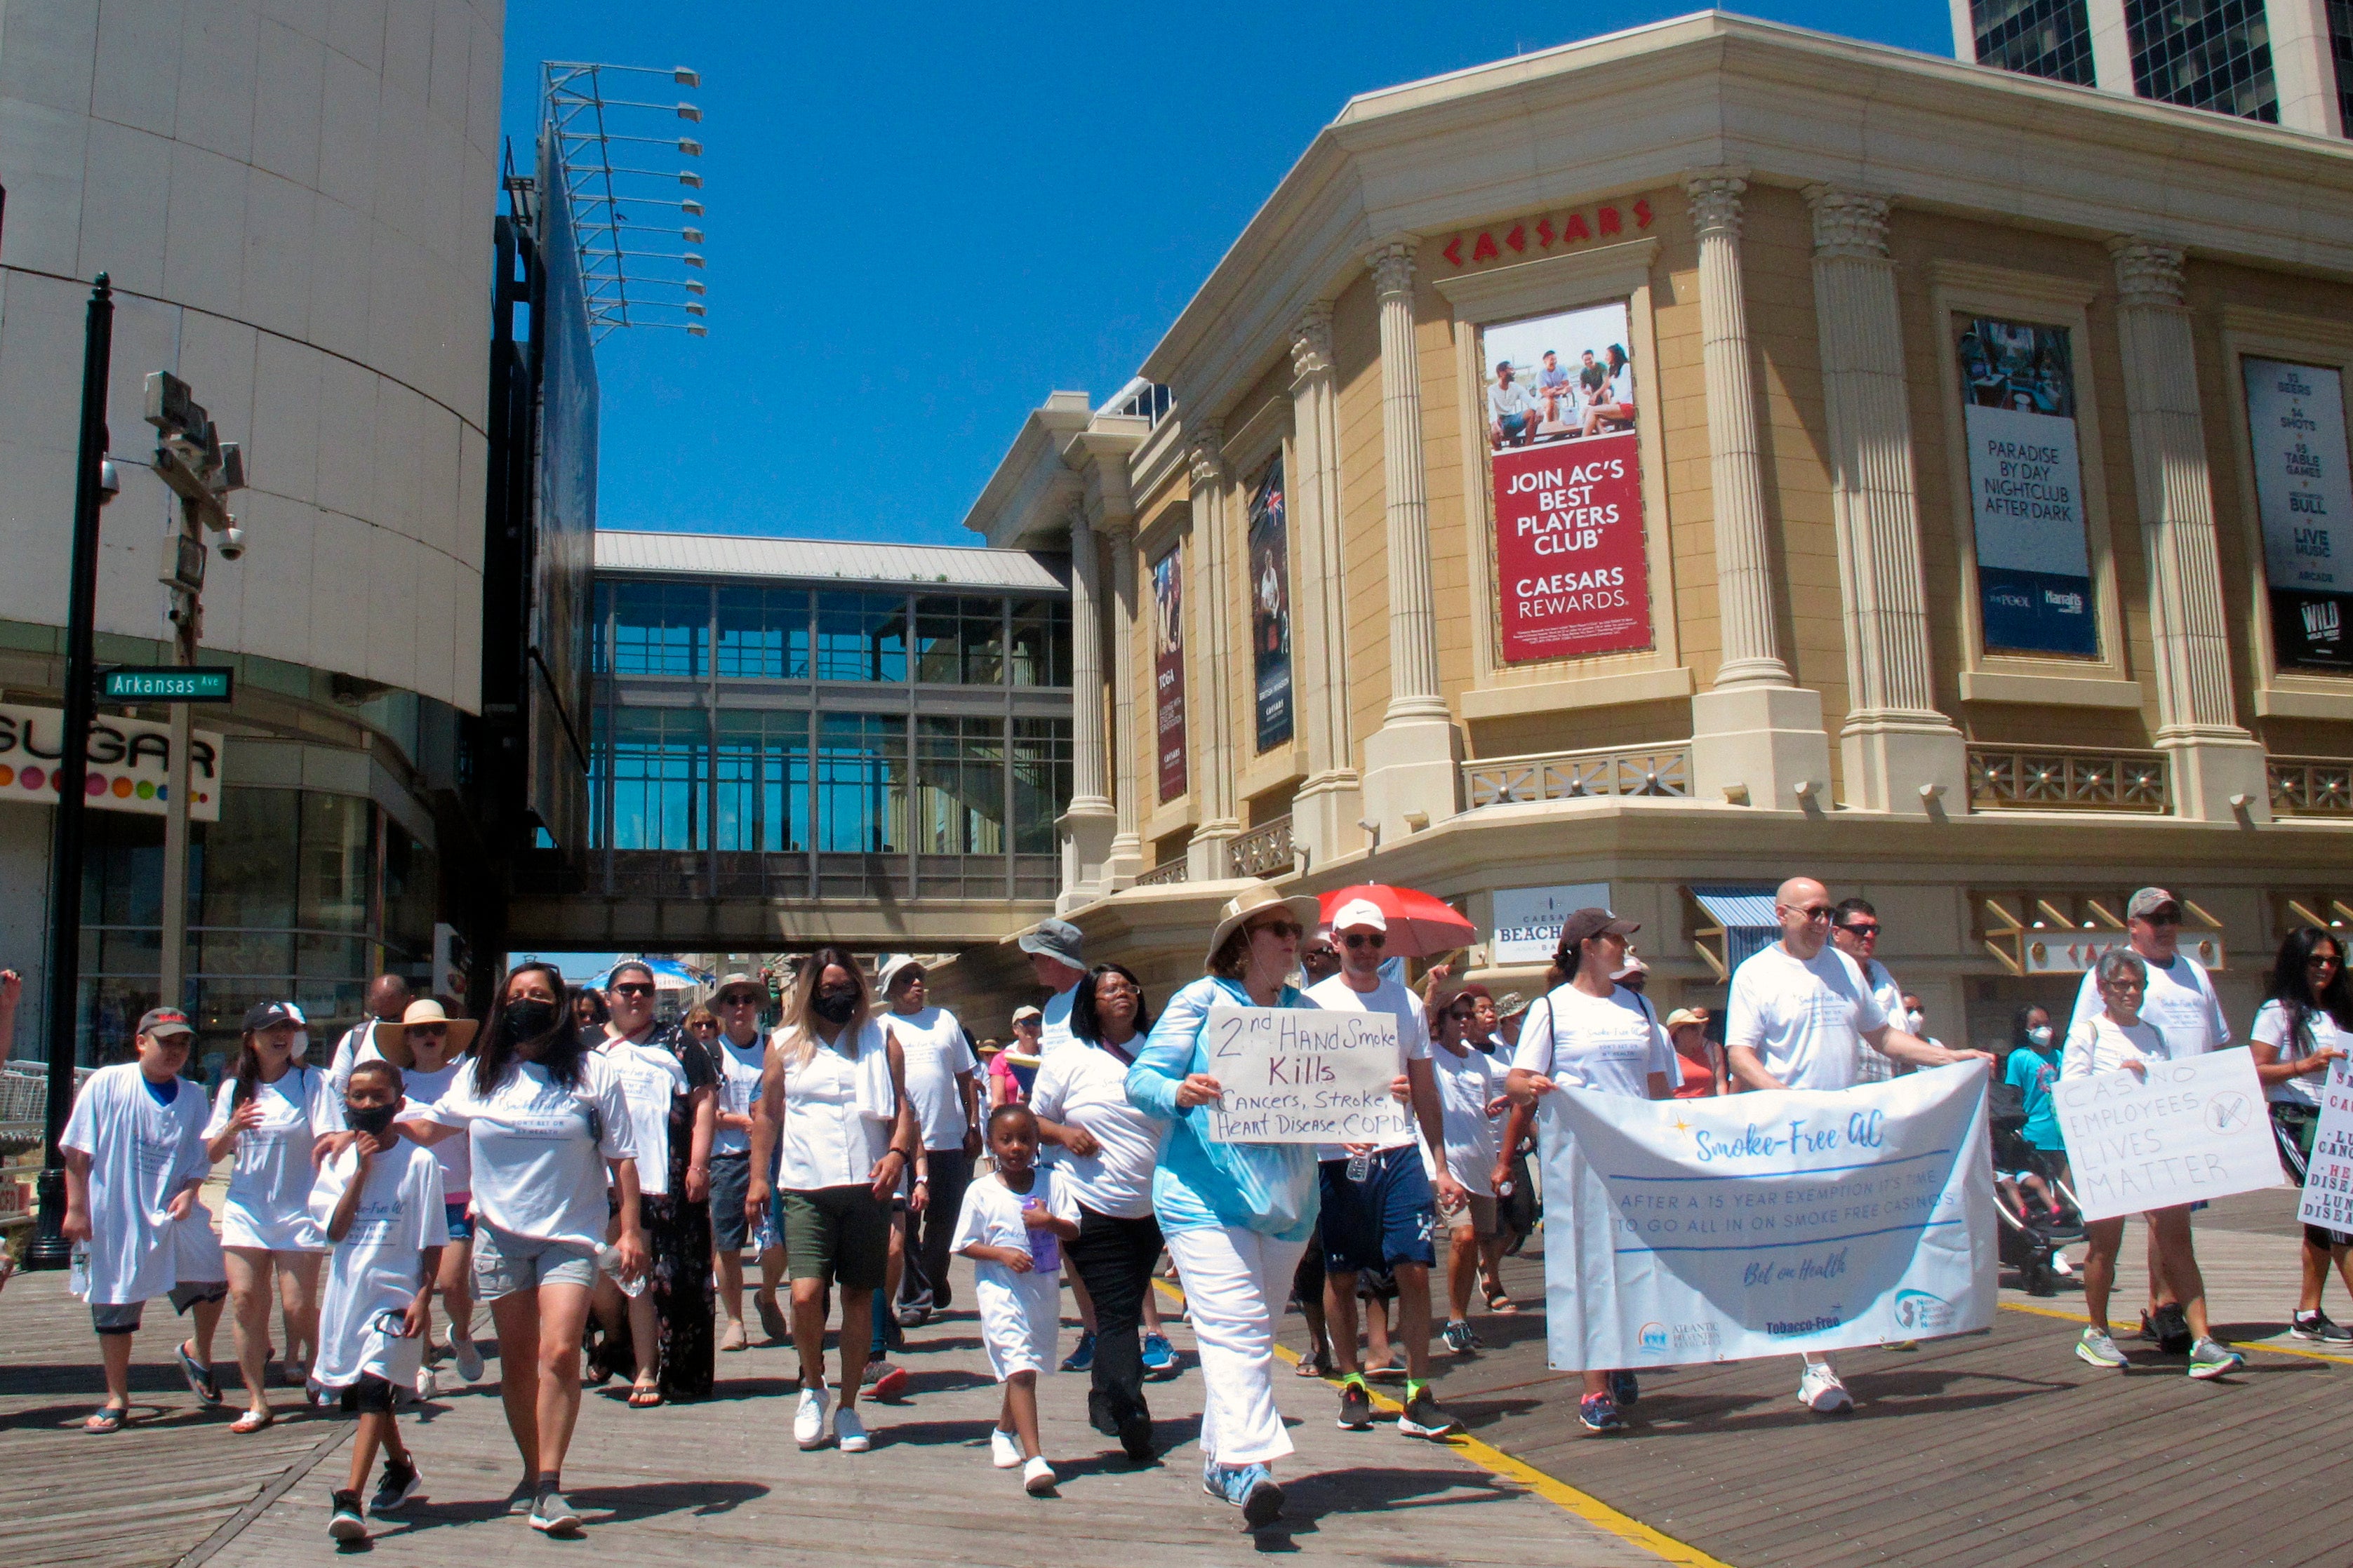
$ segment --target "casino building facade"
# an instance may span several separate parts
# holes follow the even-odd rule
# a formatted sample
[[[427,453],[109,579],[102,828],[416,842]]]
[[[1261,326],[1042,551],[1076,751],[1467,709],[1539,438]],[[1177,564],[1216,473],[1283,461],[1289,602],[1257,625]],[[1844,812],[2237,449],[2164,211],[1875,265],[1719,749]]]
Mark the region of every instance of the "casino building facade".
[[[1708,13],[1359,97],[1313,142],[1141,367],[1143,396],[1056,395],[1029,416],[967,521],[993,545],[1071,552],[1076,709],[1061,903],[1099,952],[1166,985],[1197,970],[1213,910],[1243,875],[1312,892],[1365,879],[1416,886],[1456,902],[1482,933],[1469,965],[1502,987],[1531,989],[1560,910],[1602,897],[1634,919],[1662,1005],[1720,999],[1726,967],[1769,936],[1755,896],[1798,871],[1879,905],[1884,958],[1947,1040],[1999,1038],[2022,1002],[2063,1003],[2142,882],[2180,892],[2242,1031],[2286,925],[2353,921],[2353,568],[2344,384],[2353,336],[2353,152],[2339,139]]]

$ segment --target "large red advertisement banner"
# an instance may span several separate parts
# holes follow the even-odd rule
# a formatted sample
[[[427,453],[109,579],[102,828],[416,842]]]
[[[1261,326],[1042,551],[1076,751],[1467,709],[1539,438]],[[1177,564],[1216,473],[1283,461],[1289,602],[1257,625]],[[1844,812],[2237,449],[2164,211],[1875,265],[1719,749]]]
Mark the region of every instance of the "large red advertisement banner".
[[[1511,663],[1645,648],[1651,643],[1636,435],[1629,431],[1557,445],[1498,452],[1493,455],[1504,660]]]
[[[1629,342],[1630,306],[1618,300],[1485,327],[1481,337],[1486,374],[1482,395],[1493,483],[1502,659],[1517,664],[1641,649],[1652,647],[1637,434],[1638,401]]]

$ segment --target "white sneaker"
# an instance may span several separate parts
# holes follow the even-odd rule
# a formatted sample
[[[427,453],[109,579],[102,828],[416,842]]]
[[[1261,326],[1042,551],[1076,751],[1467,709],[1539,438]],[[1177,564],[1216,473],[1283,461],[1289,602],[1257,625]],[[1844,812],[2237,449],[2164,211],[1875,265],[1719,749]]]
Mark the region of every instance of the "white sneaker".
[[[414,1384],[416,1397],[420,1401],[428,1401],[436,1398],[438,1393],[438,1385],[435,1369],[429,1365],[419,1366]]]
[[[450,1346],[458,1375],[463,1383],[470,1385],[480,1382],[485,1373],[484,1362],[480,1351],[469,1335],[461,1331],[452,1331]]]
[[[821,1386],[815,1389],[805,1390],[799,1397],[793,1426],[794,1438],[798,1447],[807,1450],[819,1447],[826,1439],[828,1426],[829,1398],[827,1391]]]
[[[1852,1398],[1828,1363],[1807,1363],[1802,1373],[1798,1398],[1814,1414],[1832,1414],[1852,1410]]]
[[[1014,1434],[993,1428],[990,1436],[992,1462],[995,1468],[1005,1469],[1022,1467],[1024,1460],[1018,1442]]]
[[[834,1426],[839,1450],[845,1453],[862,1453],[871,1450],[871,1440],[855,1409],[845,1405],[835,1411]]]
[[[1033,1496],[1044,1495],[1053,1490],[1059,1478],[1043,1457],[1027,1460],[1023,1469],[1023,1482],[1026,1491]]]

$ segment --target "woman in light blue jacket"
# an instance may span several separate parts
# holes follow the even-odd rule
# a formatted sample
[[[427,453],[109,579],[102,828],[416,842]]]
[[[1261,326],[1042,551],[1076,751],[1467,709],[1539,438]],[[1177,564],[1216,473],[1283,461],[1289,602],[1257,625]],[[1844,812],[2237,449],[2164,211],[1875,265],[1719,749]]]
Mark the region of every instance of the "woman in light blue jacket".
[[[1172,996],[1127,1078],[1128,1098],[1141,1111],[1173,1123],[1154,1181],[1155,1211],[1182,1279],[1201,1363],[1206,1398],[1201,1427],[1205,1490],[1242,1509],[1247,1524],[1254,1529],[1279,1517],[1284,1498],[1268,1466],[1293,1450],[1273,1400],[1271,1371],[1275,1330],[1293,1273],[1317,1218],[1319,1172],[1314,1145],[1212,1142],[1201,1108],[1219,1099],[1223,1088],[1208,1071],[1207,1019],[1213,1006],[1307,1007],[1314,1005],[1288,983],[1301,939],[1319,915],[1314,898],[1286,899],[1260,882],[1226,903],[1209,944],[1208,973]]]

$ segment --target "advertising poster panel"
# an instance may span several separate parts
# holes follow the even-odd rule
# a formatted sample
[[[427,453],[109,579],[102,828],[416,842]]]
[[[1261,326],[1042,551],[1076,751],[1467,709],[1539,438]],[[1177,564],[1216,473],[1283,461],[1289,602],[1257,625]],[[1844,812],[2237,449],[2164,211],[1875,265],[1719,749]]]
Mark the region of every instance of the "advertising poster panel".
[[[1256,717],[1257,750],[1261,752],[1290,741],[1293,731],[1286,516],[1282,461],[1278,455],[1252,493],[1248,514]]]
[[[2349,480],[2341,374],[2337,369],[2249,358],[2242,363],[2276,660],[2282,668],[2353,672],[2353,640],[2346,635],[2347,610],[2353,605],[2353,564],[2333,556],[2333,532],[2337,518],[2353,518],[2353,480]]]
[[[1956,320],[1984,639],[1986,651],[2098,658],[2100,652],[2083,498],[2069,332],[2066,328],[1981,317]]]
[[[1629,349],[1630,305],[1620,300],[1484,327],[1481,334],[1482,411],[1488,435],[1495,523],[1502,658],[1508,664],[1648,648],[1652,643],[1638,451],[1636,392]]]
[[[1174,546],[1152,563],[1151,572],[1155,611],[1154,634],[1157,764],[1160,800],[1165,803],[1182,797],[1187,788],[1186,735],[1184,636],[1184,611],[1181,559]]]
[[[92,809],[159,816],[169,814],[170,725],[103,713],[93,715],[86,744],[86,806]],[[58,769],[64,753],[64,715],[58,710],[0,704],[0,800],[54,806],[58,797]],[[188,816],[193,822],[218,822],[220,814],[218,773],[224,742],[221,734],[194,731],[189,759],[191,792]]]

